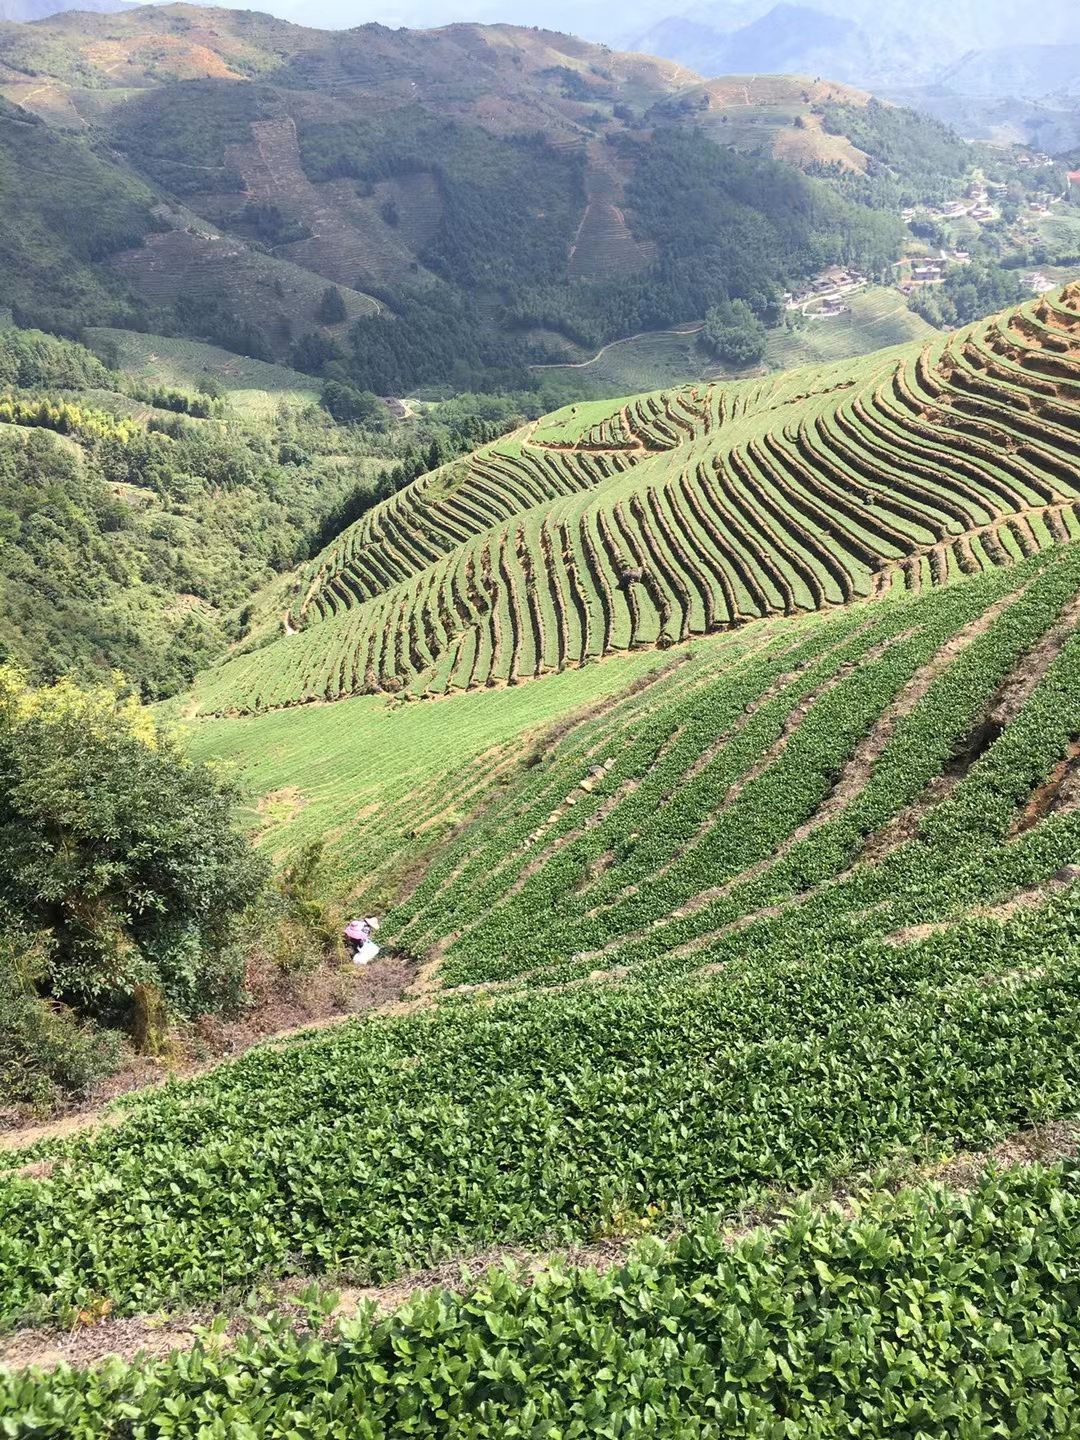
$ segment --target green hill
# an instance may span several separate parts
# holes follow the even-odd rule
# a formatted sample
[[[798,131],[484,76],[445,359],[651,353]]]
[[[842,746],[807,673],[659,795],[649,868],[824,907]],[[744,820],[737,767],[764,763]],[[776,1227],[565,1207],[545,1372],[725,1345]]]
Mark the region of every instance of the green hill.
[[[788,77],[702,79],[676,65],[524,27],[457,25],[417,33],[374,25],[328,33],[248,12],[169,4],[105,15],[68,12],[31,25],[0,25],[0,83],[12,188],[38,194],[41,143],[70,153],[51,209],[61,211],[57,254],[43,230],[35,283],[0,273],[0,298],[22,322],[75,328],[88,322],[185,335],[389,395],[416,390],[524,388],[530,365],[558,360],[567,341],[589,351],[628,335],[699,321],[717,302],[737,297],[772,315],[782,293],[837,262],[883,277],[900,250],[902,205],[953,198],[979,169],[1017,179],[1011,157],[977,150],[908,112],[876,106],[850,87]],[[137,207],[122,227],[91,203],[104,178]],[[328,284],[338,288],[345,314],[330,321],[319,305]],[[73,275],[62,266],[64,246],[91,251]],[[18,116],[46,121],[33,136]]]
[[[1074,287],[928,344],[880,352],[863,360],[762,379],[573,406],[415,482],[364,516],[295,577],[283,638],[232,658],[202,678],[196,696],[203,712],[251,712],[379,689],[419,696],[517,682],[625,650],[666,646],[765,616],[836,607],[895,589],[913,590],[1009,562],[1079,534],[1075,459],[1078,427],[1080,292]]]
[[[422,827],[440,783],[445,803],[486,779],[488,803],[387,922],[388,944],[439,958],[402,1010],[260,1049],[208,1075],[135,1098],[117,1126],[13,1154],[1,1176],[3,1322],[117,1312],[97,1333],[129,1354],[102,1369],[0,1374],[4,1414],[49,1436],[180,1415],[186,1428],[256,1425],[267,1436],[334,1435],[345,1405],[388,1433],[405,1420],[420,1434],[500,1433],[526,1413],[588,1431],[627,1411],[616,1365],[642,1377],[641,1424],[657,1435],[846,1435],[849,1414],[882,1435],[902,1413],[960,1418],[974,1434],[1025,1407],[1056,1406],[1068,1431],[1080,1400],[1054,1356],[1073,1342],[1077,1183],[1075,1097],[1080,1079],[1075,863],[1080,847],[1077,739],[1080,729],[1080,546],[1073,544],[939,588],[897,593],[835,614],[773,619],[695,645],[692,658],[553,726],[523,765],[486,776],[457,717],[546,699],[633,662],[615,660],[521,688],[378,713],[371,697],[290,715],[213,723],[282,760],[283,722],[339,725],[322,777],[353,799],[352,823],[400,826],[408,801],[361,816],[348,767],[382,724],[402,747],[369,754],[386,790],[432,767],[410,821]],[[188,1353],[134,1359],[132,1349],[159,1337],[139,1317],[196,1308],[240,1328],[245,1296],[259,1328],[226,1346],[211,1332]],[[333,1326],[308,1291],[293,1316],[265,1317],[311,1279],[347,1290]],[[463,744],[417,755],[416,718]],[[494,1261],[520,1264],[517,1276],[481,1273]],[[384,1319],[356,1305],[368,1298],[395,1311]]]

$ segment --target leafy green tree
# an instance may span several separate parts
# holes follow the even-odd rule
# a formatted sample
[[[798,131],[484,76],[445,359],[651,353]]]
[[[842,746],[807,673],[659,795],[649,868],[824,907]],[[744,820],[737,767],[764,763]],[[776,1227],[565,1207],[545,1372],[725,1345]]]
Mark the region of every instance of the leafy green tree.
[[[326,325],[334,325],[344,322],[347,318],[347,312],[344,300],[339,289],[335,286],[329,286],[323,292],[317,308],[317,318],[320,323]]]
[[[343,352],[335,341],[318,331],[309,331],[293,342],[290,353],[291,363],[297,369],[314,374],[320,373],[328,362],[341,358]]]
[[[911,297],[910,307],[930,323],[946,329],[959,327],[986,315],[1018,303],[1026,294],[1019,273],[989,262],[973,261],[967,265],[954,267],[948,271],[942,284],[917,290]]]
[[[265,884],[265,862],[252,848],[237,819],[237,792],[211,767],[189,761],[173,737],[158,728],[149,713],[114,684],[84,691],[68,681],[34,690],[14,666],[0,667],[0,911],[17,931],[38,941],[47,957],[37,984],[39,993],[71,1004],[87,1015],[130,1022],[139,990],[156,992],[185,1014],[226,1006],[239,995],[243,965],[236,942],[239,923]]]
[[[359,390],[352,386],[335,380],[326,380],[321,393],[321,404],[336,421],[343,424],[361,424],[374,429],[385,429],[386,411],[377,396],[368,391]]]
[[[114,1068],[119,1049],[115,1034],[77,1020],[67,1008],[43,1004],[34,989],[45,968],[44,946],[30,942],[12,932],[0,929],[0,1105],[28,1104],[44,1112],[64,1095],[84,1094],[90,1083]]]
[[[707,312],[703,332],[704,339],[716,356],[727,363],[738,368],[746,368],[760,363],[765,354],[767,339],[766,327],[743,300],[723,301]]]

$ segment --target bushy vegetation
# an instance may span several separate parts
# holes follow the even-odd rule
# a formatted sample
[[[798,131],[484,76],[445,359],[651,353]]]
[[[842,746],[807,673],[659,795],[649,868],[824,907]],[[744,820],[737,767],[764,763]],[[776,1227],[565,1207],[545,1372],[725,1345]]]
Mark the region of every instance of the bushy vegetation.
[[[5,590],[0,647],[43,679],[68,674],[87,679],[120,669],[151,699],[175,693],[236,634],[236,615],[256,586],[305,555],[309,535],[329,507],[331,496],[316,496],[302,474],[280,464],[263,446],[216,435],[175,436],[79,408],[33,401],[18,413],[23,430],[0,430],[0,572]],[[43,432],[53,429],[78,437],[83,448],[69,449]],[[10,404],[0,399],[0,420],[14,417]]]
[[[973,261],[965,266],[949,268],[941,284],[916,290],[909,303],[913,310],[938,328],[949,329],[973,322],[983,316],[1016,304],[1024,297],[1025,290],[1020,273],[991,263]]]
[[[132,97],[114,111],[108,127],[110,137],[154,183],[183,197],[206,191],[242,190],[239,178],[226,167],[226,149],[231,145],[251,142],[250,121],[273,118],[283,112],[280,97],[264,85],[192,79],[167,84]]]
[[[140,309],[101,263],[116,252],[135,245],[158,226],[151,213],[154,198],[150,190],[123,172],[87,142],[55,130],[0,97],[0,188],[6,196],[19,196],[19,206],[5,205],[0,216],[0,306],[11,308],[19,322],[71,334],[84,324],[123,324]]]
[[[365,430],[338,430],[327,417],[294,409],[279,416],[277,432],[240,422],[200,424],[200,417],[222,417],[224,401],[196,390],[143,384],[111,372],[85,347],[36,332],[7,328],[0,331],[0,567],[4,599],[0,630],[0,655],[14,658],[43,680],[66,674],[88,680],[119,669],[150,699],[176,693],[239,632],[239,614],[257,587],[308,554],[312,537],[347,492],[365,488],[352,473],[322,466],[322,454],[345,451],[360,460],[380,446]],[[135,400],[155,407],[159,414],[137,418]]]
[[[767,329],[744,300],[726,302],[707,311],[703,331],[704,340],[718,358],[737,369],[745,369],[757,364],[763,359],[767,346]]]
[[[81,690],[68,681],[34,690],[16,669],[0,670],[0,869],[0,913],[11,928],[45,948],[45,964],[37,985],[40,992],[103,1018],[123,1015],[139,985],[151,985],[186,1013],[235,1000],[239,985],[238,955],[229,948],[239,916],[257,894],[264,870],[234,818],[235,793],[209,766],[192,763],[138,704],[109,687]]]
[[[1080,1397],[1065,1356],[1078,1339],[1070,1284],[1061,1285],[1076,1259],[1078,1167],[1072,1162],[1051,1170],[983,1176],[967,1196],[939,1187],[866,1197],[856,1216],[798,1208],[773,1229],[732,1241],[717,1226],[697,1226],[670,1244],[646,1241],[604,1275],[555,1269],[527,1283],[496,1270],[461,1296],[442,1291],[416,1298],[394,1317],[346,1320],[326,1338],[298,1334],[288,1318],[273,1318],[225,1352],[212,1333],[192,1353],[48,1377],[21,1375],[0,1380],[0,1397],[9,1415],[31,1418],[37,1436],[92,1437],[121,1413],[146,1436],[195,1435],[208,1426],[253,1427],[274,1440],[293,1436],[298,1412],[312,1440],[344,1440],[358,1433],[500,1437],[529,1425],[538,1433],[583,1434],[617,1427],[620,1434],[765,1440],[782,1434],[845,1437],[856,1424],[871,1433],[979,1433],[1068,1431],[1080,1418]],[[322,1324],[328,1304],[308,1295],[311,1322]]]
[[[899,206],[939,201],[953,194],[971,170],[973,151],[952,129],[931,117],[873,99],[865,107],[828,102],[824,108],[823,123],[829,133],[846,136],[857,147],[871,158],[867,177],[852,176],[848,186],[869,200],[876,191]]]
[[[115,1033],[77,1019],[72,1010],[55,1002],[44,1003],[35,986],[47,975],[48,963],[44,945],[19,937],[11,930],[0,933],[0,1109],[21,1105],[43,1112],[62,1100],[85,1094],[91,1083],[109,1073],[117,1061],[118,1049]]]
[[[576,148],[558,151],[542,135],[499,137],[477,127],[445,122],[419,106],[378,121],[357,121],[350,124],[313,122],[302,127],[300,138],[305,169],[315,180],[345,175],[367,184],[420,171],[437,177],[444,206],[438,233],[419,258],[445,280],[469,292],[564,277],[567,249],[584,205],[583,152]]]
[[[156,1053],[163,1045],[166,1017],[238,1008],[246,962],[239,938],[245,915],[263,891],[267,869],[238,824],[235,792],[212,767],[189,760],[172,737],[156,727],[148,713],[114,686],[82,691],[67,680],[37,690],[12,666],[1,666],[0,679],[0,1105],[27,1104],[39,1109],[85,1089],[116,1062],[117,1042],[104,1027],[133,1034],[142,1047]]]
[[[657,246],[658,260],[647,272],[622,280],[582,281],[568,288],[529,286],[510,305],[516,320],[560,329],[586,346],[597,346],[616,337],[701,317],[710,308],[736,299],[747,303],[758,317],[774,315],[780,290],[832,262],[852,262],[876,272],[897,255],[901,229],[894,217],[847,204],[827,187],[776,161],[737,154],[696,133],[670,128],[658,131],[647,144],[626,138],[621,147],[633,159],[633,177],[627,195],[637,233]]]

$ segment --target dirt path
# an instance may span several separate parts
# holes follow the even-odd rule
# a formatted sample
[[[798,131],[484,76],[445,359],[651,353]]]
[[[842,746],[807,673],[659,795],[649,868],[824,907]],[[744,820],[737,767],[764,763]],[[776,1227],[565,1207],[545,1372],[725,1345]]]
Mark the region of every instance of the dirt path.
[[[641,332],[609,342],[588,360],[577,362],[553,362],[531,365],[526,368],[532,370],[546,370],[572,368],[586,368],[596,363],[610,350],[647,338],[659,336],[688,336],[700,333],[704,327],[704,322],[697,322],[686,326],[663,330],[657,330]]]

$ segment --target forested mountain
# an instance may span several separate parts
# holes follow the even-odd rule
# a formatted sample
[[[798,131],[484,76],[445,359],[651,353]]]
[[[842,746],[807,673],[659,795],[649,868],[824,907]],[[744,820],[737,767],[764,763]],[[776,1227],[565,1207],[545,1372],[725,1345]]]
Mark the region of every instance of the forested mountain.
[[[468,407],[449,406],[399,426],[372,395],[362,410],[335,422],[333,390],[320,408],[308,377],[251,361],[239,367],[228,353],[192,343],[174,357],[171,380],[141,378],[108,331],[92,332],[99,352],[128,368],[114,369],[81,344],[0,324],[0,663],[15,661],[36,681],[68,676],[86,683],[121,671],[134,691],[149,700],[171,695],[191,682],[197,671],[249,633],[252,596],[302,561],[376,499],[380,484],[396,486],[501,428],[499,402],[488,402],[486,421]],[[157,376],[168,373],[168,342],[153,336],[146,348]]]
[[[568,341],[593,347],[632,332],[700,319],[711,305],[739,299],[766,313],[782,291],[834,262],[883,273],[898,252],[901,233],[892,202],[836,184],[838,173],[878,169],[920,193],[940,190],[940,180],[920,157],[917,120],[905,159],[881,160],[864,147],[866,94],[826,83],[776,79],[750,93],[745,82],[704,81],[681,67],[539,30],[461,25],[420,33],[370,26],[335,34],[289,25],[265,15],[173,5],[114,15],[64,14],[38,24],[0,26],[0,136],[5,187],[25,197],[29,215],[16,231],[0,218],[1,298],[22,322],[66,330],[101,323],[190,335],[382,394],[438,382],[465,389],[524,383],[526,363],[561,358]],[[949,166],[957,182],[978,156]]]

